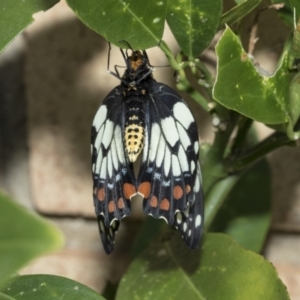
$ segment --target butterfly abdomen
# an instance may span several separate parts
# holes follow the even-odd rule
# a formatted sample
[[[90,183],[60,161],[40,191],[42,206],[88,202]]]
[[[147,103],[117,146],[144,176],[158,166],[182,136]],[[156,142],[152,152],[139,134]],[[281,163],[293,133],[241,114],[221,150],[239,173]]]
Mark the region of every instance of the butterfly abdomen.
[[[125,127],[124,130],[124,142],[125,150],[130,162],[135,162],[142,150],[144,145],[144,137],[145,117],[144,112],[143,103],[140,98],[132,97],[128,97],[125,101],[127,102],[126,105]]]

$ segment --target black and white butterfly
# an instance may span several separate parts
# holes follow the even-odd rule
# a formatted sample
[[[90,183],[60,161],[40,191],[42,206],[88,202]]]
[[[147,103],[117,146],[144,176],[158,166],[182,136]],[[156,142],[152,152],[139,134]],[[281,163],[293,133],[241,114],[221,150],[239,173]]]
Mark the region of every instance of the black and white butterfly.
[[[179,230],[188,247],[194,249],[198,247],[202,232],[203,218],[203,196],[201,176],[199,161],[199,146],[197,125],[191,112],[184,100],[172,89],[166,85],[155,81],[152,76],[153,68],[150,64],[145,51],[131,51],[131,55],[120,49],[126,63],[126,69],[124,74],[121,78],[118,74],[110,72],[121,80],[121,84],[111,91],[100,106],[94,118],[91,137],[92,167],[94,186],[93,198],[101,237],[105,251],[109,254],[113,251],[115,235],[118,229],[120,220],[131,214],[131,198],[139,193],[143,198],[143,208],[145,213],[155,218],[161,218]],[[139,173],[136,179],[133,170],[133,164],[140,155],[141,160]]]

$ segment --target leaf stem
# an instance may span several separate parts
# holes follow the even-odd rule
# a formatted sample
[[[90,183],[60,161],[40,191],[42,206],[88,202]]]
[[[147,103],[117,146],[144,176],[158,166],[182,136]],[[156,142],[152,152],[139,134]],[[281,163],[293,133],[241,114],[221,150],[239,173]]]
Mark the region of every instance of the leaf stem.
[[[291,140],[283,133],[279,132],[275,132],[268,137],[266,139],[259,143],[250,150],[239,157],[232,157],[227,164],[229,172],[235,172],[240,171],[262,158],[267,154],[280,147],[288,145],[293,146],[297,145],[295,141]]]
[[[179,81],[177,85],[177,88],[181,91],[187,92],[189,96],[197,103],[207,112],[209,112],[210,109],[209,108],[207,100],[194,88],[190,85],[190,84],[186,79],[184,73],[184,79],[180,71],[180,76]]]
[[[233,153],[242,146],[245,141],[245,140],[247,137],[247,133],[251,126],[253,122],[253,120],[243,116],[239,116],[241,117],[240,121],[238,125],[238,131],[234,140],[233,143],[231,152]]]
[[[188,93],[192,99],[194,99],[205,111],[209,112],[209,109],[207,101],[196,89],[192,87],[192,86],[187,79],[185,73],[184,68],[190,64],[190,62],[177,62],[171,51],[165,42],[162,40],[159,46],[162,51],[164,52],[167,57],[171,67],[178,73],[179,77],[179,81],[176,87],[180,90]]]
[[[205,218],[204,230],[207,231],[211,225],[217,213],[227,197],[230,192],[237,182],[241,176],[241,174],[237,174],[239,175],[232,175],[225,178],[221,180],[214,184],[213,188],[211,189],[209,193],[206,197],[205,206]]]
[[[176,71],[178,71],[178,72],[182,70],[182,66],[179,64],[178,63],[172,53],[172,52],[166,43],[162,40],[161,41],[158,46],[164,53],[168,59],[169,62],[171,67]]]

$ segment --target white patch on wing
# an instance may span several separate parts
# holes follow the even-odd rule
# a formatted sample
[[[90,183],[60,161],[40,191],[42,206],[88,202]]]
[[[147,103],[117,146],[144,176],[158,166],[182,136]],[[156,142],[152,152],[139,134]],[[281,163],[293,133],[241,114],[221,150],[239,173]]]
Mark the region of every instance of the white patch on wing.
[[[100,148],[97,156],[97,157],[95,169],[94,173],[98,174],[100,173],[100,169],[102,162],[102,151]]]
[[[111,144],[111,151],[112,159],[115,171],[116,170],[118,170],[118,158],[117,154],[116,145],[115,139],[114,139]]]
[[[149,131],[150,129],[146,126],[145,125],[144,132],[144,146],[142,152],[143,150],[143,159],[142,157],[143,162],[147,162],[146,161],[148,154],[149,148],[148,150],[149,146]]]
[[[172,170],[173,176],[175,176],[176,177],[181,175],[181,170],[178,159],[175,155],[172,155]]]
[[[195,182],[193,190],[195,193],[199,192],[200,188],[200,182],[198,174],[198,172],[195,180]]]
[[[167,148],[169,147],[165,147],[164,165],[164,170],[165,176],[168,176],[169,174],[171,162],[171,153],[169,149]]]
[[[182,171],[185,172],[189,171],[189,167],[186,155],[182,145],[179,147],[178,156],[178,157]]]
[[[189,213],[189,203],[187,203],[187,207],[185,211],[183,212],[186,218],[188,217]]]
[[[106,179],[107,163],[107,157],[104,157],[102,162],[100,174],[100,178],[105,179]]]
[[[196,154],[196,156],[199,150],[199,141],[196,141],[194,144],[194,150]]]
[[[162,186],[166,186],[164,187],[170,186],[171,181],[170,180],[166,181],[163,180],[162,182]]]
[[[99,130],[101,126],[105,120],[107,115],[107,106],[105,105],[101,105],[96,114],[93,121],[93,126],[95,126],[97,132]]]
[[[198,160],[197,167],[197,175],[199,178],[201,184],[202,182],[202,176],[200,166],[200,164]]]
[[[114,127],[114,123],[112,121],[108,120],[106,120],[105,125],[105,129],[103,134],[102,143],[106,149],[107,149],[111,142],[113,134]]]
[[[104,126],[102,126],[100,130],[97,134],[94,144],[94,146],[97,150],[97,152],[99,151],[103,136],[104,128]]]
[[[173,147],[179,139],[179,137],[178,133],[176,129],[175,122],[173,117],[168,117],[164,119],[162,119],[161,123],[164,135],[169,144]]]
[[[186,131],[183,127],[179,122],[176,122],[177,127],[181,143],[186,151],[189,145],[190,147],[191,143],[190,139]]]
[[[155,124],[152,124],[151,132],[151,136],[150,153],[150,160],[152,163],[155,159],[158,148],[159,139],[160,135],[160,128],[158,124],[157,123],[153,123]]]
[[[111,222],[110,226],[114,229],[116,229],[117,226],[116,221],[118,219],[114,218]]]
[[[182,215],[179,211],[176,215],[176,220],[178,224],[181,224],[182,220]]]
[[[187,106],[182,102],[178,102],[174,105],[173,110],[173,112],[176,119],[181,121],[179,122],[187,129],[189,128],[190,124],[194,122],[194,118],[191,113],[191,112]]]
[[[108,174],[111,179],[113,171],[112,157],[112,153],[110,150],[107,155],[107,164]]]
[[[158,148],[156,162],[156,166],[159,168],[162,164],[162,163],[165,153],[166,144],[163,136],[161,134],[159,143]]]
[[[201,225],[201,216],[199,215],[198,214],[195,220],[195,227],[197,227]]]
[[[104,225],[101,219],[99,222],[99,224],[101,232],[104,232]]]
[[[156,172],[154,174],[154,179],[159,180],[161,179],[161,174]]]
[[[160,216],[159,219],[163,219],[168,225],[168,223],[167,219],[163,216]],[[150,215],[150,214],[149,213],[149,215]]]
[[[191,172],[193,175],[196,165],[195,167],[195,162],[193,161],[191,161]]]
[[[114,138],[116,143],[116,147],[118,155],[119,160],[121,164],[123,164],[125,160],[124,155],[124,149],[122,137],[121,130],[120,126],[116,126],[114,133]]]

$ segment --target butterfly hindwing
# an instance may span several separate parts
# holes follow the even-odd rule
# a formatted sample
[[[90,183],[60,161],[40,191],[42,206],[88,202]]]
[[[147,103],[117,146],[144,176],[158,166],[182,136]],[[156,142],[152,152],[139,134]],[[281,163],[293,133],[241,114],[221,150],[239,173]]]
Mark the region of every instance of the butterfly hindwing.
[[[117,86],[105,99],[98,109],[93,122],[92,131],[92,168],[94,188],[94,201],[95,209],[98,219],[99,228],[104,247],[108,254],[113,250],[114,238],[119,225],[119,221],[124,217],[130,215],[130,202],[131,190],[135,191],[135,180],[133,174],[132,167],[127,158],[124,151],[123,141],[124,123],[124,106],[119,88]]]
[[[152,88],[145,108],[148,118],[145,122],[145,143],[141,169],[138,179],[138,191],[144,198],[144,212],[156,218],[164,218],[169,224],[173,224],[182,234],[185,241],[190,248],[195,248],[198,246],[202,230],[201,222],[203,218],[203,202],[200,166],[198,161],[199,153],[199,144],[197,127],[194,118],[187,105],[175,91],[166,85],[153,81]]]

